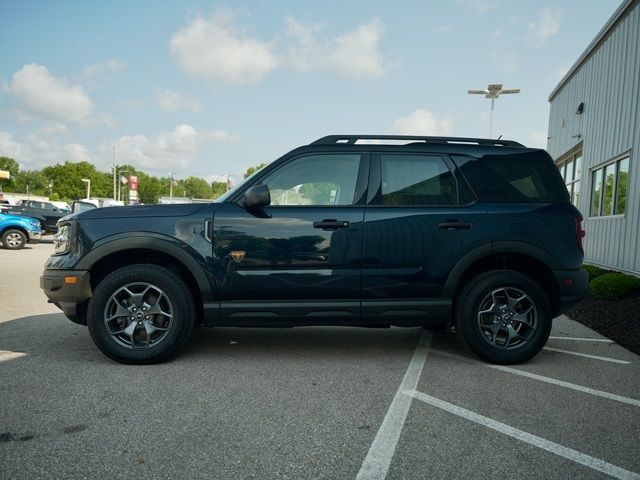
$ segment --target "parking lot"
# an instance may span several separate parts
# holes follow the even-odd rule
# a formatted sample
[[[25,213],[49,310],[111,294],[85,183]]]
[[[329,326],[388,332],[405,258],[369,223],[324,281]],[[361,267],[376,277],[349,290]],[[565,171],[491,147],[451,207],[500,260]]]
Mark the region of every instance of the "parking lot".
[[[54,247],[47,242],[18,251],[0,250],[0,405],[0,477],[10,479],[57,478],[256,478],[328,479],[371,478],[540,478],[553,479],[640,478],[640,358],[566,317],[556,319],[548,348],[527,364],[510,367],[493,366],[478,360],[458,344],[452,332],[435,333],[415,328],[374,329],[319,327],[285,329],[198,328],[185,352],[171,363],[153,366],[124,366],[111,361],[93,346],[86,328],[72,323],[45,299],[37,284],[43,263]]]

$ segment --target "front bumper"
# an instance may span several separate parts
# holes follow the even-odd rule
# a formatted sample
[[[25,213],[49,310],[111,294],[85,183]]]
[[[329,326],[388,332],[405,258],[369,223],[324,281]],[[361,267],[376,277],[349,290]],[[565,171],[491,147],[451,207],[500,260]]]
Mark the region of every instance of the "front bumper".
[[[41,232],[28,231],[28,243],[34,244],[39,242],[41,240],[42,234]]]
[[[92,295],[90,281],[90,275],[88,271],[80,270],[50,270],[46,269],[40,279],[40,286],[51,303],[52,303],[62,310],[66,317],[75,323],[86,325],[86,313],[88,301]]]
[[[553,272],[557,280],[559,287],[559,307],[557,313],[559,315],[583,299],[589,293],[589,277],[586,271],[579,269],[572,269],[570,270],[554,270]]]

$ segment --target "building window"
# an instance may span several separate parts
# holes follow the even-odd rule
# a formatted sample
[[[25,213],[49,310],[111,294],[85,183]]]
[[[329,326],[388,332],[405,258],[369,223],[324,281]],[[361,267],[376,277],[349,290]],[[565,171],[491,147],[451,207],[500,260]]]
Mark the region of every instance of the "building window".
[[[582,151],[580,150],[561,160],[557,164],[569,193],[571,201],[574,205],[578,205],[580,194],[580,186],[582,162]]]
[[[629,165],[629,155],[626,156],[593,170],[592,171],[591,198],[591,206],[590,213],[591,217],[618,215],[624,215],[626,209],[626,205]]]

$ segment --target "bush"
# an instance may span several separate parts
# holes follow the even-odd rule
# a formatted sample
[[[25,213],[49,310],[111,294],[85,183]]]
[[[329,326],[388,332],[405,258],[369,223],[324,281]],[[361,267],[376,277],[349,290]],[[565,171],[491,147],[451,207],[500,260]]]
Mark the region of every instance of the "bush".
[[[607,273],[596,278],[590,282],[591,291],[594,297],[603,300],[617,300],[625,297],[635,290],[640,289],[640,278],[620,273]]]
[[[589,281],[591,281],[598,277],[599,277],[609,272],[597,266],[588,264],[583,264],[581,268],[586,271],[588,272],[589,277]]]

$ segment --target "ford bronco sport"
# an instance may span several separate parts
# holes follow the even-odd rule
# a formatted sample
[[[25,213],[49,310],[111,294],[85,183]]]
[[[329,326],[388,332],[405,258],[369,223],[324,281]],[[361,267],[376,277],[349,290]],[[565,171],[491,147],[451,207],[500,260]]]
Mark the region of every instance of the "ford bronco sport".
[[[185,345],[195,324],[258,327],[319,325],[380,326],[435,326],[452,322],[460,339],[481,358],[493,363],[512,364],[529,360],[541,350],[549,335],[553,318],[586,295],[587,273],[579,269],[583,259],[582,216],[572,204],[560,175],[547,152],[504,140],[428,137],[333,135],[287,153],[210,204],[140,206],[94,209],[59,220],[54,253],[48,260],[40,284],[46,295],[71,321],[88,326],[91,337],[101,351],[119,362],[142,364],[169,360]]]

